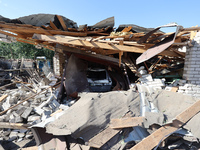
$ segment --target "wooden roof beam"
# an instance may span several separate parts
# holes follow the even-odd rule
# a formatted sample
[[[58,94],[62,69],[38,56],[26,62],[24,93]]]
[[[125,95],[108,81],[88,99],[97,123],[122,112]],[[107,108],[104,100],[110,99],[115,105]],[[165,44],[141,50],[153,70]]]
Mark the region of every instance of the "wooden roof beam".
[[[92,48],[98,48],[110,50],[115,50],[125,52],[129,52],[142,53],[146,51],[146,49],[140,47],[132,46],[117,45],[104,43],[95,42],[91,41],[78,40],[72,39],[70,41],[69,37],[59,36],[50,36],[38,34],[34,34],[33,37],[33,39],[36,39],[46,41],[57,43],[64,44],[68,44],[78,46],[80,46]]]

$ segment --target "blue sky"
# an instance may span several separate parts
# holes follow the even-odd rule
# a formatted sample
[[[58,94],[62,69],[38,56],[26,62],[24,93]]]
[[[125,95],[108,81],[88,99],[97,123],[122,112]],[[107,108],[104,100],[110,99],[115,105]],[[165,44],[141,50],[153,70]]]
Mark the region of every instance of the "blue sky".
[[[200,1],[198,0],[142,0],[119,0],[112,1],[110,0],[73,0],[47,0],[49,1],[41,0],[36,0],[32,1],[24,0],[0,0],[0,15],[7,17],[12,19],[32,14],[43,13],[57,14],[62,15],[74,21],[79,25],[85,24],[92,25],[100,21],[109,17],[114,16],[115,18],[115,27],[121,24],[134,24],[139,25],[145,27],[152,27],[154,28],[161,25],[167,24],[171,22],[175,22],[184,27],[189,27],[193,26],[200,25]]]

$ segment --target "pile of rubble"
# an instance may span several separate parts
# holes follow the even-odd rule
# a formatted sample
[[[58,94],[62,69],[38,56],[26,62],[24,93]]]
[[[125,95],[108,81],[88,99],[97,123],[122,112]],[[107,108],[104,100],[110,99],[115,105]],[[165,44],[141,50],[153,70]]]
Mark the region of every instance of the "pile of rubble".
[[[105,150],[112,149],[124,150],[127,149],[133,150],[162,149],[196,149],[200,148],[199,140],[200,134],[198,125],[200,124],[200,100],[198,102],[200,85],[194,85],[199,83],[199,75],[198,62],[192,62],[198,60],[194,53],[198,53],[199,41],[196,42],[192,40],[199,40],[199,27],[185,28],[174,23],[152,29],[140,27],[135,25],[121,25],[118,29],[114,30],[114,18],[112,17],[102,21],[92,26],[82,25],[78,27],[76,23],[64,17],[57,15],[51,15],[40,14],[23,17],[16,20],[10,20],[7,18],[0,17],[3,22],[0,22],[0,32],[6,35],[6,39],[13,37],[18,41],[33,44],[39,47],[45,47],[55,51],[54,64],[54,72],[49,70],[47,66],[43,67],[44,76],[40,76],[34,69],[26,68],[16,68],[19,70],[23,69],[29,76],[15,76],[9,79],[11,83],[1,86],[0,96],[1,110],[0,114],[1,142],[2,146],[6,149],[9,144],[27,140],[34,140],[35,142],[18,147],[24,148],[30,146],[35,146],[29,148],[44,149],[92,150],[99,149]],[[164,33],[159,30],[163,27],[176,27],[176,31],[172,33]],[[41,17],[47,18],[38,22],[36,21]],[[192,51],[185,53],[185,49]],[[5,141],[10,142],[7,146]],[[190,56],[185,57],[186,53]]]
[[[77,150],[78,149],[153,149],[153,148],[170,149],[182,148],[187,149],[191,148],[195,149],[199,148],[198,140],[200,137],[200,132],[197,132],[200,121],[198,118],[199,114],[195,114],[199,112],[199,101],[193,97],[187,95],[187,89],[191,88],[195,91],[195,87],[190,84],[186,83],[186,80],[176,80],[170,84],[166,84],[164,79],[155,79],[141,66],[139,72],[141,76],[138,83],[132,84],[132,88],[127,91],[113,91],[102,93],[80,92],[75,96],[73,95],[66,97],[61,101],[57,100],[61,89],[55,81],[56,77],[50,72],[47,77],[53,80],[54,84],[46,85],[43,78],[38,84],[19,81],[13,85],[8,84],[1,87],[0,97],[1,107],[0,118],[1,138],[1,145],[6,149],[13,149],[29,147],[38,149],[52,149],[50,148]],[[70,58],[68,64],[74,66],[70,63]]]

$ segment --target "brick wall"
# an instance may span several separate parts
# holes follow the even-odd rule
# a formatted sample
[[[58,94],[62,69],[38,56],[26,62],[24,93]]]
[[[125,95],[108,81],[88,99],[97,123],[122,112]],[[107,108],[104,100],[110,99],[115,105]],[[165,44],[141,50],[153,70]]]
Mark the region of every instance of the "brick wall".
[[[196,36],[195,37],[192,42],[193,46],[192,47],[188,47],[186,51],[185,63],[184,68],[183,79],[187,80],[187,84],[183,85],[184,86],[179,86],[179,88],[178,92],[183,93],[187,95],[193,96],[196,97],[200,97],[200,32],[197,32]]]
[[[189,82],[188,83],[199,85],[200,85],[200,32],[197,32],[197,33],[193,41],[194,46],[193,47],[187,48],[185,60],[184,72],[183,77],[185,79]]]

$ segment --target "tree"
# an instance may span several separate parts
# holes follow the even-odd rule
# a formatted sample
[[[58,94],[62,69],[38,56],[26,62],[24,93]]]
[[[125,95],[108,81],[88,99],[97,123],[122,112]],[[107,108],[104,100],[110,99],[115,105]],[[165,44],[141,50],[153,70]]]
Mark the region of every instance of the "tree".
[[[21,59],[23,57],[29,59],[34,59],[38,56],[44,56],[52,61],[52,59],[54,55],[54,51],[47,49],[44,48],[40,49],[35,48],[35,46],[34,45],[18,42],[10,43],[6,43],[0,42],[0,56],[8,59],[12,58],[13,59]]]

